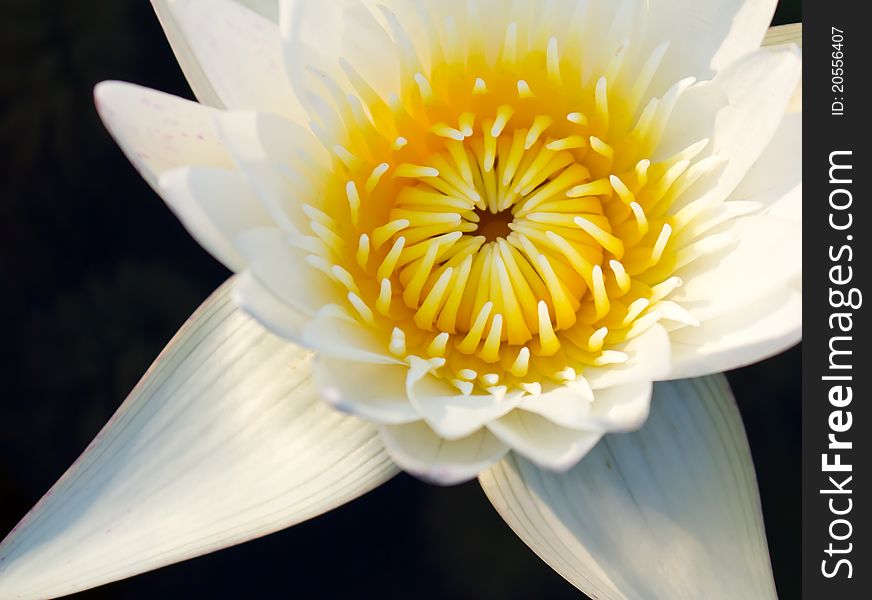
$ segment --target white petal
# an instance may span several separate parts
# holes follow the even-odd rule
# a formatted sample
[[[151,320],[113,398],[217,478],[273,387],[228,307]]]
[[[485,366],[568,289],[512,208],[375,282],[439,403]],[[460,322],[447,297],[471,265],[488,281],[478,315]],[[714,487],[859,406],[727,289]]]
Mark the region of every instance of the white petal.
[[[652,387],[651,381],[642,381],[624,384],[594,391],[583,385],[584,378],[551,391],[536,395],[525,396],[519,406],[521,409],[538,414],[558,425],[576,430],[624,431],[633,430],[641,426],[647,417],[649,411]]]
[[[328,305],[319,311],[305,326],[302,333],[302,344],[328,356],[350,361],[380,364],[402,364],[400,360],[387,354],[389,342],[378,332],[363,325],[338,305]]]
[[[393,41],[365,3],[358,0],[333,0],[329,2],[318,0],[283,0],[280,4],[280,28],[284,42],[285,62],[289,77],[303,104],[314,117],[324,108],[323,99],[332,96],[335,103],[343,101],[329,88],[336,85],[350,91],[351,87],[342,68],[351,67],[384,101],[390,93],[399,93],[399,54]]]
[[[229,155],[215,135],[212,119],[219,111],[171,95],[127,83],[107,81],[97,85],[94,91],[96,107],[105,125],[126,155],[150,185],[156,189],[158,176],[167,170],[184,166],[201,166],[231,168],[233,164]]]
[[[673,365],[670,378],[689,377],[730,370],[762,360],[783,351],[799,342],[801,338],[802,318],[802,293],[789,286],[778,293],[735,311],[701,323],[699,327],[687,327],[671,333],[673,353],[672,358]]]
[[[680,96],[665,129],[656,157],[666,157],[702,139],[711,140],[705,152],[725,159],[721,169],[703,177],[684,197],[690,199],[699,197],[703,191],[710,202],[715,203],[726,199],[770,142],[784,115],[801,75],[801,58],[795,49],[760,49],[718,73],[712,81],[694,85]]]
[[[183,35],[181,28],[170,8],[173,0],[151,0],[152,6],[168,40],[175,56],[196,98],[203,104],[218,108],[224,108],[223,101],[208,78],[202,66],[197,59],[190,45]]]
[[[670,297],[691,312],[698,320],[702,321],[746,307],[786,287],[801,272],[802,224],[766,215],[753,215],[737,219],[725,225],[723,232],[736,236],[736,243],[714,254],[701,257],[677,273],[685,283]]]
[[[239,2],[228,0],[165,0],[154,3],[171,44],[195,92],[204,91],[207,96],[201,100],[211,103],[209,96],[214,94],[220,102],[219,106],[234,109],[245,109],[271,111],[303,122],[303,113],[286,77],[281,39],[277,25]]]
[[[403,364],[384,365],[380,364],[353,362],[320,355],[313,364],[314,377],[320,396],[336,408],[343,411],[378,423],[391,425],[407,423],[420,420],[420,416],[410,402],[406,390],[406,376],[409,368]]]
[[[254,228],[268,227],[274,224],[270,216],[263,210],[257,197],[251,190],[245,177],[239,172],[211,168],[195,167],[175,169],[162,174],[158,183],[162,197],[191,234],[202,246],[231,270],[238,272],[244,268],[245,260],[233,245],[234,240],[241,232]]]
[[[551,567],[588,595],[602,600],[704,598],[711,600],[776,599],[768,556],[753,466],[739,415],[722,375],[710,378],[657,384],[652,415],[641,431],[605,437],[576,467],[564,474],[549,473],[513,454],[479,477],[486,494],[509,526]]]
[[[237,237],[236,244],[240,252],[246,259],[247,267],[265,287],[269,289],[274,295],[304,315],[311,317],[324,306],[342,300],[344,296],[343,289],[323,272],[306,262],[306,254],[303,250],[293,247],[285,234],[276,228],[248,229]]]
[[[719,73],[714,81],[726,94],[729,106],[718,113],[712,139],[713,153],[730,158],[719,181],[719,188],[729,192],[737,185],[770,142],[778,127],[800,78],[802,62],[799,54],[792,49],[770,50],[757,51]]]
[[[700,79],[708,79],[715,70],[720,70],[759,47],[769,26],[778,0],[649,0],[646,33],[652,47],[666,40],[670,45],[664,63],[662,77],[666,80],[674,81],[687,76],[694,76]]]
[[[234,302],[243,310],[258,321],[263,326],[275,334],[288,340],[297,342],[301,340],[303,327],[310,320],[307,316],[294,309],[286,302],[276,296],[249,271],[244,271],[237,277],[232,294]]]
[[[452,485],[472,479],[480,472],[504,456],[508,450],[506,446],[486,430],[483,429],[466,438],[450,441],[437,436],[423,421],[404,425],[386,426],[381,427],[382,440],[391,457],[402,469],[420,478],[442,485]]]
[[[629,383],[654,381],[662,378],[670,369],[670,341],[669,336],[660,324],[655,324],[641,334],[615,349],[627,353],[629,358],[627,362],[606,367],[593,367],[584,369],[584,376],[594,390],[602,389]]]
[[[324,198],[331,194],[330,188],[326,187],[331,180],[331,174],[323,167],[329,163],[323,149],[308,130],[277,115],[261,113],[235,111],[216,114],[215,126],[219,136],[239,169],[249,177],[251,187],[259,194],[264,207],[282,228],[290,232],[308,231],[308,219],[302,211],[303,204],[307,203],[318,208],[323,208]],[[345,192],[332,189],[333,194]]]
[[[68,594],[252,539],[292,525],[339,506],[382,483],[396,472],[371,425],[333,410],[317,398],[309,371],[310,354],[269,334],[234,307],[229,298],[230,285],[225,285],[195,313],[79,460],[0,545],[0,597],[43,598]]]
[[[580,377],[575,381],[571,382],[540,394],[528,394],[522,398],[519,408],[540,415],[557,424],[568,428],[584,429],[591,410],[591,404],[594,399],[594,393],[585,377]]]
[[[560,426],[540,415],[518,409],[497,420],[488,423],[487,428],[514,451],[546,469],[559,471],[563,471],[572,467],[599,441],[603,434],[603,430],[581,431]]]
[[[253,10],[277,25],[279,16],[279,0],[234,0]]]
[[[468,437],[487,423],[506,414],[519,404],[521,396],[520,391],[507,394],[503,391],[484,394],[465,395],[447,382],[430,375],[429,363],[416,357],[410,357],[411,363],[408,373],[406,387],[409,400],[432,429],[440,436],[450,440]]]
[[[766,148],[731,195],[730,200],[747,200],[762,203],[767,214],[794,221],[801,222],[802,212],[801,194],[802,178],[802,112],[790,112],[784,116],[774,136]]]

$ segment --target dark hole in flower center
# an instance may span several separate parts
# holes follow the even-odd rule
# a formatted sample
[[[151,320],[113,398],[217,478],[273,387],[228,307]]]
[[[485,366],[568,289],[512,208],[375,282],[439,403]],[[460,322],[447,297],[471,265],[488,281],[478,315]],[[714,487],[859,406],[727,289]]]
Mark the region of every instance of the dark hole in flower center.
[[[476,214],[480,219],[475,235],[484,235],[488,243],[501,238],[507,237],[511,231],[509,225],[515,220],[511,210],[507,209],[494,214],[487,210],[476,209]]]

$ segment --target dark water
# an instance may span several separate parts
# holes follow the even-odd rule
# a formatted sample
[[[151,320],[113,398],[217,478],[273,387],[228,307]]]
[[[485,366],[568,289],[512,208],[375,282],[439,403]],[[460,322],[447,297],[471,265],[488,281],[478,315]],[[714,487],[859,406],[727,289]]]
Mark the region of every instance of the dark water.
[[[0,26],[0,145],[2,149],[0,223],[0,321],[2,325],[0,376],[0,536],[8,531],[81,451],[185,318],[228,273],[197,246],[129,165],[96,119],[91,98],[92,85],[103,79],[123,79],[185,96],[189,94],[147,1],[90,0],[59,2],[52,0],[2,0]],[[577,593],[540,561],[503,525],[474,483],[451,489],[436,488],[402,475],[365,498],[314,521],[264,539],[82,594],[81,598],[233,597],[533,598],[572,598]],[[799,597],[800,355],[796,349],[772,360],[729,374],[746,421],[757,467],[776,578],[782,598]],[[782,2],[778,21],[799,21],[799,1]]]

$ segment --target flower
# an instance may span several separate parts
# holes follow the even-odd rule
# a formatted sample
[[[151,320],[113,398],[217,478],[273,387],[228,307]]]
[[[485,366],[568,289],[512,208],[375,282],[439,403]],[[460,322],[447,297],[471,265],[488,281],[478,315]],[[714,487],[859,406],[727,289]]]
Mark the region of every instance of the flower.
[[[794,344],[800,335],[798,163],[792,147],[800,113],[788,111],[802,65],[796,48],[758,50],[775,2],[713,0],[698,8],[676,1],[394,1],[377,6],[363,0],[280,2],[278,24],[236,1],[175,0],[155,7],[201,105],[122,83],[101,83],[94,92],[100,115],[127,155],[205,248],[238,275],[197,313],[65,480],[5,543],[0,565],[0,582],[42,567],[32,541],[60,526],[60,545],[90,539],[94,524],[106,525],[133,560],[117,569],[66,566],[37,593],[67,592],[239,541],[303,520],[368,490],[401,469],[446,485],[479,477],[496,507],[527,543],[572,582],[590,593],[672,597],[682,588],[707,597],[728,593],[710,562],[725,530],[701,533],[700,522],[744,523],[733,586],[749,586],[742,597],[771,594],[771,576],[758,555],[749,575],[741,552],[760,553],[760,524],[754,510],[739,516],[716,501],[710,508],[685,503],[709,471],[723,477],[724,455],[749,466],[744,444],[711,447],[709,433],[742,438],[737,415],[717,378],[657,385],[662,405],[641,432],[601,439],[607,433],[637,430],[648,416],[654,382],[715,373],[759,360]],[[636,531],[638,553],[662,546],[665,532],[677,546],[660,560],[672,577],[642,578],[603,562],[610,552],[628,553],[627,540],[611,531],[633,512],[619,500],[639,488],[651,495],[664,481],[684,491],[646,499],[663,524],[649,543]],[[196,534],[181,513],[164,513],[162,487],[193,464],[199,465],[176,499],[210,503],[203,531],[227,521],[241,527],[225,537]],[[610,464],[635,473],[649,456],[634,443],[662,450],[646,474],[616,481]],[[121,509],[168,519],[150,534]],[[728,497],[757,501],[747,470]],[[233,481],[241,498],[200,495],[220,481]],[[696,465],[695,478],[681,480],[675,461]],[[601,510],[580,516],[571,508],[581,498]],[[690,439],[662,435],[679,424]],[[570,540],[562,552],[548,543],[551,538]]]

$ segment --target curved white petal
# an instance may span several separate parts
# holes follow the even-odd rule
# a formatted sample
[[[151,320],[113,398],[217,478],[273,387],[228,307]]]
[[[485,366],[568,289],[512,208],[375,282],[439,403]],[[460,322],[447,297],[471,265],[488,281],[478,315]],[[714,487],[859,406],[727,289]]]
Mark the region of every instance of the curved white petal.
[[[685,282],[671,297],[701,322],[748,306],[782,290],[801,272],[802,229],[800,223],[765,215],[753,215],[733,220],[725,225],[723,232],[737,237],[735,243],[717,253],[701,257],[677,273]]]
[[[192,236],[208,251],[232,271],[239,272],[245,267],[245,261],[233,244],[236,237],[241,233],[251,229],[267,227],[274,225],[272,218],[263,210],[257,197],[252,191],[246,178],[239,172],[213,168],[193,167],[170,170],[159,177],[158,185],[161,195]]]
[[[183,35],[181,28],[170,8],[173,0],[151,0],[152,6],[168,40],[175,57],[181,68],[196,98],[205,105],[220,108],[224,107],[223,101],[209,80],[202,66],[197,59],[190,45]]]
[[[212,121],[218,111],[200,104],[136,85],[117,81],[105,81],[96,85],[94,91],[96,108],[106,127],[129,159],[149,184],[157,190],[157,178],[165,171],[182,166],[202,166],[232,169],[233,163],[230,156],[216,136]]]
[[[400,425],[386,425],[381,428],[381,437],[387,451],[393,460],[404,470],[420,478],[442,485],[452,485],[473,479],[483,470],[504,456],[509,449],[488,431],[483,429],[465,438],[457,440],[446,440],[436,435],[425,423],[419,422]]]
[[[301,340],[303,327],[310,320],[307,316],[294,309],[286,302],[279,298],[257,279],[253,272],[243,271],[237,278],[232,294],[234,303],[255,319],[263,326],[275,334],[288,340],[297,342]]]
[[[794,48],[780,49],[762,49],[744,58],[718,74],[714,81],[726,94],[729,106],[718,113],[712,137],[713,154],[730,157],[718,184],[718,188],[728,192],[735,188],[769,143],[777,129],[800,80],[802,63],[800,53]]]
[[[689,327],[677,330],[671,333],[673,351],[670,378],[690,377],[726,371],[757,362],[783,351],[799,342],[802,335],[802,295],[798,288],[788,286],[783,290],[753,304],[701,323],[699,327]]]
[[[746,200],[761,203],[766,213],[781,218],[801,222],[802,218],[801,192],[802,188],[802,112],[788,112],[783,118],[771,141],[730,196],[730,202],[737,200]]]
[[[658,149],[658,156],[666,157],[700,140],[708,139],[707,153],[726,159],[721,168],[712,175],[708,175],[690,189],[704,192],[707,200],[712,203],[720,202],[728,197],[772,139],[789,104],[801,76],[801,56],[796,48],[766,48],[748,55],[718,73],[713,80],[696,85],[681,95],[663,134],[663,141]],[[688,193],[684,197],[693,198],[700,194]]]
[[[653,413],[641,431],[605,437],[574,469],[562,474],[549,473],[513,454],[478,477],[486,494],[509,526],[548,564],[587,595],[604,600],[672,600],[680,598],[775,600],[776,594],[770,568],[753,466],[739,415],[723,376],[656,384]]]
[[[430,375],[431,367],[430,362],[411,356],[406,383],[407,397],[421,416],[438,435],[449,440],[464,438],[469,436],[491,421],[506,414],[518,405],[522,393],[516,391],[508,393],[503,389],[494,390],[486,394],[465,395],[445,381]]]
[[[600,430],[583,431],[563,427],[537,414],[518,409],[499,419],[488,423],[487,428],[514,451],[546,469],[558,471],[564,471],[575,465],[601,438],[604,432]]]
[[[225,111],[215,115],[215,129],[239,169],[249,178],[251,187],[257,192],[264,207],[280,227],[289,232],[307,231],[309,219],[302,210],[304,203],[322,209],[325,197],[345,192],[341,188],[332,190],[324,187],[331,181],[331,174],[323,167],[329,163],[323,149],[308,130],[278,115],[243,111]]]
[[[313,364],[313,372],[319,395],[337,409],[382,424],[394,425],[418,421],[421,417],[409,401],[406,389],[406,380],[408,368],[405,364],[395,364],[387,365],[347,361],[322,355],[317,357]]]
[[[400,58],[399,49],[378,19],[372,3],[359,0],[334,0],[327,2],[316,0],[283,0],[280,4],[280,28],[285,44],[286,65],[291,79],[299,91],[314,92],[327,90],[316,85],[313,68],[344,81],[342,70],[350,67],[385,99],[388,93],[399,91]]]
[[[243,542],[295,524],[339,506],[380,484],[398,472],[381,445],[375,427],[332,410],[318,399],[309,373],[310,354],[267,333],[232,305],[228,283],[209,299],[185,325],[82,456],[0,545],[0,598],[45,598],[68,594]]]
[[[589,382],[593,390],[597,390],[641,381],[648,382],[660,379],[670,370],[670,341],[669,336],[661,325],[655,324],[641,334],[615,349],[625,353],[629,356],[626,362],[605,367],[593,367],[584,369],[584,376]]]
[[[276,112],[294,120],[302,120],[304,114],[286,77],[281,39],[276,23],[238,2],[230,0],[154,0],[153,4],[175,53],[195,93],[205,103],[232,109],[246,109]]]
[[[661,77],[673,81],[689,76],[705,79],[759,47],[769,26],[777,4],[777,0],[650,0],[647,4],[646,35],[652,48],[666,39],[669,43],[669,49],[665,58]]]
[[[398,359],[388,354],[388,342],[381,337],[381,333],[363,325],[338,305],[328,305],[319,311],[304,327],[302,333],[302,344],[327,356],[354,362],[382,364],[405,364]]]
[[[292,246],[286,234],[276,228],[248,229],[237,236],[236,244],[241,254],[245,257],[248,270],[268,289],[278,298],[290,305],[294,310],[311,317],[326,305],[342,300],[347,292],[343,293],[343,288],[326,274],[307,262],[305,251]]]
[[[591,404],[594,400],[594,393],[584,376],[577,379],[539,394],[528,394],[524,396],[519,404],[519,408],[539,415],[561,426],[580,429],[584,429],[591,411]]]
[[[523,410],[537,414],[560,426],[572,429],[612,432],[633,430],[640,427],[649,414],[652,385],[650,381],[641,381],[623,384],[593,391],[582,377],[575,381],[550,391],[541,394],[524,396],[519,406]]]

